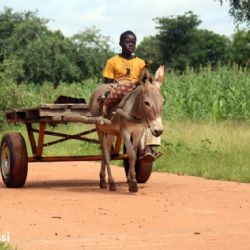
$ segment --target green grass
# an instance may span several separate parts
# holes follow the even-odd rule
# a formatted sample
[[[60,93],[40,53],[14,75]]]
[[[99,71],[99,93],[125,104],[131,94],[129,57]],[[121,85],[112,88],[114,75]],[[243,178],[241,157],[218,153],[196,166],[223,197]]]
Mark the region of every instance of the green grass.
[[[17,250],[17,248],[14,248],[8,244],[1,242],[0,243],[0,250]]]
[[[44,148],[43,152],[43,156],[70,156],[85,155],[87,151],[87,155],[94,154],[100,154],[100,148],[99,144],[90,143],[82,141],[74,140],[67,140],[67,141],[49,146]],[[78,123],[73,123],[75,124],[58,125],[55,127],[47,125],[45,129],[52,132],[58,132],[68,134],[76,134],[88,130],[95,128],[93,125],[86,125]],[[30,144],[25,126],[20,124],[20,125],[6,127],[4,131],[0,133],[0,135],[6,132],[17,132],[21,133],[24,137],[27,147],[29,157],[32,155],[31,150]],[[55,136],[49,136],[45,135],[45,142],[49,142],[54,141],[62,138]],[[97,135],[95,132],[90,134],[86,137],[90,138],[97,139]],[[34,133],[36,141],[37,142],[38,133]],[[32,128],[39,128],[36,123]]]
[[[170,122],[166,124],[162,142],[161,149],[165,155],[156,161],[153,168],[157,171],[169,172],[184,175],[201,176],[207,178],[229,180],[243,182],[250,182],[250,127],[247,123],[233,122],[220,122],[222,123],[204,122],[198,123],[188,121],[184,122]]]
[[[158,159],[154,164],[154,171],[174,173],[181,175],[201,176],[206,178],[215,179],[219,179],[243,182],[250,182],[250,125],[245,122],[236,122],[226,121],[218,123],[212,122],[172,121],[165,123],[165,130],[162,139],[162,145],[157,150],[163,151],[164,155]],[[63,155],[83,155],[100,154],[100,146],[98,145],[72,140],[45,148],[44,154],[52,156]],[[52,130],[74,134],[94,126],[89,126],[78,124],[60,125]],[[24,135],[27,142],[28,150],[30,156],[30,146],[28,142],[26,132],[22,126],[10,126],[7,131],[20,131]],[[122,161],[117,161],[112,164],[122,165]],[[57,138],[47,137],[48,141]],[[96,132],[90,136],[96,138]]]

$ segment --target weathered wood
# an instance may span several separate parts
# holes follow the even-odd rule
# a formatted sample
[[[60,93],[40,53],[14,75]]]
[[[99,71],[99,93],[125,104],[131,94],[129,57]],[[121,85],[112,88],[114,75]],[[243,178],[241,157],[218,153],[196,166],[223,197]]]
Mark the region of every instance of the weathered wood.
[[[86,124],[104,124],[108,125],[111,124],[111,121],[107,119],[100,116],[101,117],[91,117],[76,115],[68,115],[64,116],[54,116],[52,119],[52,121],[59,122],[57,121],[64,122],[80,122]]]
[[[70,103],[68,104],[42,104],[36,107],[24,109],[19,109],[7,112],[6,113],[6,118],[7,122],[12,123],[19,123],[17,122],[28,123],[43,122],[48,123],[57,122],[55,123],[76,122],[81,122],[89,124],[93,124],[97,122],[103,122],[99,119],[88,119],[86,118],[91,117],[88,104],[80,104]],[[71,120],[70,118],[63,119],[67,116],[72,116],[72,115],[79,118]],[[106,124],[108,121],[102,121]],[[87,117],[83,119],[79,117]]]
[[[39,108],[44,109],[53,109],[51,110],[56,109],[56,110],[59,109],[73,109],[71,108],[76,109],[89,109],[89,108],[88,104],[80,104],[72,103],[69,103],[65,104],[41,104],[39,107]]]

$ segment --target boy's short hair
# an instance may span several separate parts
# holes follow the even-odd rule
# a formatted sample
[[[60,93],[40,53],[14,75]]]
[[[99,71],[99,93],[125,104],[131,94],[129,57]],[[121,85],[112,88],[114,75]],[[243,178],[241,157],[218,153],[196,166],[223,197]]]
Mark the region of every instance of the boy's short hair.
[[[120,43],[124,40],[127,35],[133,35],[137,41],[137,38],[134,32],[133,32],[129,30],[128,30],[124,32],[120,35]]]

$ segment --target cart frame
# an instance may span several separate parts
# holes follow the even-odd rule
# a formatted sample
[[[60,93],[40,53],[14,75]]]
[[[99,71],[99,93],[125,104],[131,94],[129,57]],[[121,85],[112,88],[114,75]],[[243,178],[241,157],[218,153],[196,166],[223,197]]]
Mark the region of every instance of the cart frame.
[[[74,123],[73,119],[77,116],[91,117],[88,106],[88,104],[67,104],[42,104],[37,107],[29,109],[24,109],[14,110],[6,113],[6,119],[8,123],[23,123],[25,124],[32,152],[32,157],[28,157],[28,162],[42,162],[65,161],[98,161],[102,160],[102,155],[76,156],[43,156],[43,148],[49,146],[70,140],[79,140],[92,143],[99,144],[99,140],[92,139],[85,136],[97,131],[94,127],[94,129],[86,130],[80,133],[74,134],[69,134],[50,131],[46,129],[46,125],[50,125],[54,126],[60,124],[65,124],[69,121]],[[119,160],[128,159],[128,154],[119,154],[122,142],[121,136],[117,136],[114,148],[112,146],[111,160]],[[55,136],[62,138],[56,140],[45,143],[45,135]],[[33,124],[39,123],[39,129],[33,128]],[[39,135],[36,143],[35,137],[35,132]],[[66,116],[69,119],[65,119]]]
[[[69,140],[78,140],[92,143],[99,144],[99,140],[89,138],[86,136],[97,131],[95,128],[91,129],[75,134],[70,134],[51,131],[46,129],[46,125],[55,126],[59,124],[65,124],[69,122],[81,122],[87,124],[94,124],[100,121],[98,117],[93,117],[91,116],[88,104],[82,104],[69,103],[65,104],[42,104],[36,108],[20,109],[6,112],[6,118],[7,122],[12,124],[21,123],[25,124],[31,148],[32,156],[28,156],[27,151],[26,144],[23,137],[20,133],[8,133],[4,135],[2,139],[0,153],[1,173],[3,181],[7,187],[22,187],[25,183],[28,170],[28,162],[45,162],[68,161],[102,161],[102,155],[68,156],[43,156],[44,147],[50,146]],[[128,175],[129,164],[128,155],[124,147],[123,148],[123,154],[119,153],[123,144],[121,135],[117,135],[114,145],[112,145],[110,159],[113,160],[123,160],[126,175]],[[148,179],[152,170],[152,162],[144,162],[138,158],[137,159],[135,168],[137,181],[140,183],[145,183]],[[61,137],[49,142],[45,142],[45,135]],[[38,128],[34,128],[32,124],[38,124]],[[103,118],[101,119],[106,122],[111,122]],[[36,141],[35,134],[38,134]]]

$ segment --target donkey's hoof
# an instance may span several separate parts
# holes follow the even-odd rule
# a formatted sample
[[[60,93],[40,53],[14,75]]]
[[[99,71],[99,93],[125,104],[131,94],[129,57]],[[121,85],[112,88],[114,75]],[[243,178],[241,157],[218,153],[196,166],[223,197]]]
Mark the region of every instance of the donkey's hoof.
[[[129,192],[138,192],[138,188],[137,183],[136,181],[130,181],[129,184]]]
[[[100,180],[100,189],[107,189],[107,184],[105,180]]]
[[[114,183],[110,183],[109,186],[109,190],[112,191],[116,191],[117,189],[116,183],[112,182]]]

